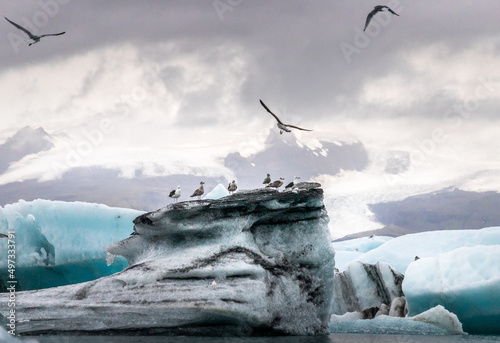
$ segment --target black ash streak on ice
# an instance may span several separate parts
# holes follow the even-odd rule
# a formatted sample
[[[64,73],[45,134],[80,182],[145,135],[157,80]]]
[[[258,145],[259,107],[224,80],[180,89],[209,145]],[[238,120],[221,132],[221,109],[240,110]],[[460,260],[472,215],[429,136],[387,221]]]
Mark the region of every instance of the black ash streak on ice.
[[[18,332],[26,334],[164,334],[232,336],[267,335],[304,335],[327,334],[333,290],[334,251],[331,245],[327,214],[323,202],[323,191],[317,183],[299,183],[294,191],[283,192],[267,189],[239,192],[223,199],[180,202],[135,218],[135,234],[106,248],[110,254],[126,256],[130,267],[119,273],[86,283],[42,290],[22,292],[18,305],[19,317]]]

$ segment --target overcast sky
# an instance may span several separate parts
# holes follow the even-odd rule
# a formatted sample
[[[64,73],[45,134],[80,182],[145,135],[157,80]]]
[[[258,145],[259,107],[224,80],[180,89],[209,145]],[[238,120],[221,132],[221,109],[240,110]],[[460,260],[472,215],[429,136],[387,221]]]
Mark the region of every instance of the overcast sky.
[[[500,169],[499,119],[500,71],[500,3],[493,0],[380,1],[352,0],[199,0],[155,1],[117,0],[97,1],[59,0],[9,1],[0,3],[2,15],[40,34],[66,31],[62,36],[48,37],[29,47],[22,41],[25,35],[5,20],[0,23],[0,99],[1,106],[0,143],[26,125],[43,128],[54,137],[56,148],[13,165],[0,179],[3,183],[35,177],[51,179],[64,170],[46,166],[100,165],[123,168],[123,175],[132,175],[135,169],[143,168],[146,175],[192,172],[192,168],[202,168],[207,174],[220,172],[220,158],[233,151],[249,154],[261,148],[275,121],[259,104],[260,98],[286,122],[315,130],[294,133],[301,143],[313,146],[320,140],[339,141],[362,141],[370,151],[403,150],[410,152],[416,167],[427,166],[425,177],[448,178],[457,173]],[[400,15],[376,14],[366,32],[362,33],[367,14],[378,4],[387,4]],[[68,155],[79,150],[79,161],[72,161]]]

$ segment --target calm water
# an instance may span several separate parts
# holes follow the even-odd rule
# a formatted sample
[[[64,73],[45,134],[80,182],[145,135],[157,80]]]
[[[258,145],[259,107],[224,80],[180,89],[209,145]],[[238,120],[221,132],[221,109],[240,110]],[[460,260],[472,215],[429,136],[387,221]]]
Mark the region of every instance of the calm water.
[[[245,338],[224,338],[202,337],[150,337],[132,336],[122,337],[118,336],[110,337],[99,336],[73,337],[60,336],[44,337],[35,337],[41,343],[155,343],[159,342],[184,343],[272,343],[483,343],[500,342],[500,336],[483,336],[475,335],[453,336],[428,336],[406,335],[381,335],[359,334],[333,334],[328,336],[314,337],[267,337]]]

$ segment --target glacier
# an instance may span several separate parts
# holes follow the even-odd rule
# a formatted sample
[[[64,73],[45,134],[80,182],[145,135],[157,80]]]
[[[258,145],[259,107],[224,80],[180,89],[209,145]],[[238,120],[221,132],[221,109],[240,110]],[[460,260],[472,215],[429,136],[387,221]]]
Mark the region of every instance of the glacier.
[[[145,212],[130,209],[114,208],[105,205],[80,202],[68,202],[37,199],[33,201],[21,201],[0,207],[0,233],[15,232],[17,290],[38,289],[88,281],[123,270],[127,265],[125,258],[117,259],[113,265],[107,267],[104,247],[115,241],[128,237],[133,229],[133,219]],[[7,246],[3,244],[0,247],[0,289],[5,291],[7,276]]]
[[[242,336],[266,334],[308,335],[327,334],[333,290],[334,256],[328,225],[328,217],[323,202],[323,191],[317,183],[301,183],[294,192],[279,192],[268,189],[238,192],[233,195],[216,200],[197,200],[172,204],[153,212],[143,214],[134,219],[134,232],[130,237],[110,244],[106,249],[109,254],[127,258],[128,268],[112,275],[78,284],[18,293],[16,307],[18,316],[17,331],[22,334],[134,334],[229,335]],[[0,302],[5,301],[6,294],[0,294]],[[5,309],[1,310],[5,319]]]

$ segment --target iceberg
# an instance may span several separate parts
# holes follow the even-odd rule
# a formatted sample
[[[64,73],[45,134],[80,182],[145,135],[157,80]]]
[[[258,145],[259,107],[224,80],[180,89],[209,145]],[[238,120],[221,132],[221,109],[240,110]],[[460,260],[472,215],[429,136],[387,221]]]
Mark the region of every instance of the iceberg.
[[[366,243],[362,239],[332,243],[339,249],[343,249],[342,261],[346,266],[344,272],[335,274],[335,301],[332,306],[332,314],[343,315],[347,312],[355,312],[360,318],[367,318],[367,310],[379,307],[377,314],[393,314],[396,308],[387,311],[388,302],[382,302],[372,294],[384,294],[380,289],[381,282],[373,282],[381,277],[367,277],[368,273],[363,274],[363,268],[369,263],[387,263],[399,273],[404,273],[404,280],[402,284],[402,294],[404,293],[408,315],[424,319],[430,317],[442,319],[441,327],[446,327],[445,322],[454,323],[453,315],[463,324],[463,328],[445,328],[458,334],[463,330],[470,333],[500,333],[500,253],[500,227],[492,227],[479,230],[463,230],[435,231],[412,234],[391,239],[373,249],[362,247]],[[349,261],[349,252],[354,261]],[[374,324],[362,323],[366,327]],[[340,253],[336,251],[336,260]],[[397,311],[403,309],[402,304]]]
[[[333,293],[334,253],[330,242],[329,221],[323,201],[323,192],[318,183],[301,183],[295,192],[279,192],[268,189],[241,192],[216,200],[198,200],[171,204],[154,212],[143,214],[134,220],[134,231],[132,236],[109,245],[106,249],[110,255],[121,256],[127,259],[129,267],[122,271],[96,280],[78,284],[18,293],[16,307],[18,316],[17,331],[22,334],[131,334],[233,335],[242,336],[265,334],[312,335],[329,333],[328,325]],[[6,294],[0,294],[0,302],[6,302]],[[2,307],[0,312],[5,318],[6,312]]]
[[[471,333],[491,333],[500,334],[500,245],[464,247],[433,257],[423,258],[409,265],[403,284],[403,290],[407,298],[409,314],[416,315],[437,305],[441,305],[448,310],[454,313],[462,323],[465,331]]]
[[[135,210],[109,207],[105,205],[79,202],[50,201],[38,199],[30,202],[22,200],[14,204],[10,204],[0,208],[0,233],[14,232],[17,290],[25,290],[45,288],[92,280],[124,269],[127,265],[126,259],[120,258],[110,268],[106,264],[106,252],[104,248],[111,243],[129,236],[133,229],[133,219],[144,212]],[[0,290],[5,290],[7,275],[7,246],[3,244],[0,247]]]
[[[341,316],[333,315],[330,322],[329,327],[331,333],[358,333],[375,334],[408,335],[458,335],[465,334],[462,329],[462,325],[455,315],[447,311],[443,307],[439,306],[414,317],[395,317],[382,315],[370,320],[363,320],[359,312],[348,313]]]
[[[391,265],[391,267],[401,273],[406,275],[406,270],[410,263],[414,262],[416,255],[420,258],[431,257],[436,257],[443,253],[449,252],[458,248],[465,247],[473,247],[479,245],[500,245],[500,227],[491,227],[478,230],[458,230],[436,231],[425,232],[414,234],[410,234],[391,239],[378,247],[367,252],[356,258],[357,261],[372,264],[379,262],[385,262]]]
[[[355,260],[364,254],[380,246],[393,238],[394,237],[371,235],[373,236],[358,238],[349,240],[339,241],[335,241],[331,243],[335,251],[335,264],[336,268],[340,271],[344,271],[347,267],[349,263]]]
[[[331,314],[342,315],[348,312],[355,312],[366,311],[372,308],[374,313],[369,317],[373,318],[376,312],[381,308],[383,304],[390,307],[393,300],[403,296],[402,287],[403,275],[395,271],[386,263],[380,262],[374,265],[365,264],[354,260],[347,268],[344,272],[336,273],[334,279],[334,298]]]

